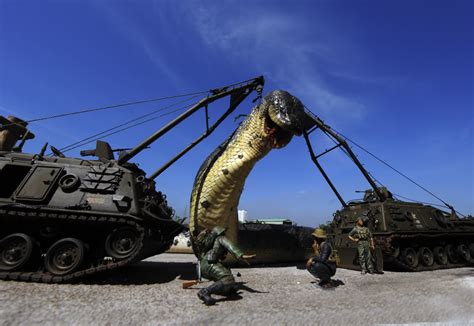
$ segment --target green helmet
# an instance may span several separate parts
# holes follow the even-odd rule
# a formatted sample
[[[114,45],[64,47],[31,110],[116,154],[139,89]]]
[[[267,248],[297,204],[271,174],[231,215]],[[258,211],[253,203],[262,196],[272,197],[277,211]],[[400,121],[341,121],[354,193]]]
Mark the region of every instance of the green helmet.
[[[215,239],[226,232],[226,228],[220,226],[216,226],[211,230],[207,229],[203,229],[196,237],[193,241],[193,245],[196,249],[194,250],[200,255],[205,254],[208,250],[212,249]]]

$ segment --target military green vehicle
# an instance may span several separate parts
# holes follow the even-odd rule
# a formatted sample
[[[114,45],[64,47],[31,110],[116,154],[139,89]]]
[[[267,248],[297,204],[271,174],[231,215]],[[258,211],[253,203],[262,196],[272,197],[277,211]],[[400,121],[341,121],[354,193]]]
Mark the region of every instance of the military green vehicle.
[[[384,187],[378,186],[360,162],[344,138],[320,119],[309,112],[315,126],[303,133],[312,159],[315,164],[339,200],[343,207],[334,213],[334,217],[330,227],[330,235],[339,256],[341,267],[352,269],[360,269],[357,251],[357,244],[349,240],[348,234],[355,225],[358,218],[362,217],[373,234],[376,248],[373,254],[378,270],[386,269],[402,271],[421,271],[474,265],[474,219],[470,216],[461,218],[452,206],[442,201],[451,212],[447,212],[437,208],[417,202],[403,201],[395,198],[393,194]],[[348,202],[344,201],[342,197],[322,167],[318,158],[337,148],[341,148],[344,152],[357,166],[372,188],[365,191],[363,199]],[[335,146],[318,155],[314,153],[309,134],[318,129],[334,141]]]
[[[305,261],[313,254],[312,243],[313,245],[313,239],[312,235],[314,228],[299,226],[291,222],[282,224],[270,224],[260,221],[251,221],[239,224],[238,235],[240,248],[245,252],[254,252],[258,254],[252,261],[252,265],[280,264]],[[240,264],[235,260],[229,255],[226,261]],[[244,263],[240,262],[241,266]]]
[[[183,230],[182,225],[173,219],[173,210],[168,206],[165,195],[155,189],[154,181],[145,177],[145,172],[132,163],[119,164],[114,160],[112,151],[107,143],[98,141],[96,150],[99,160],[47,156],[7,151],[0,152],[0,278],[26,281],[59,282],[115,268],[167,250],[174,236]]]
[[[27,122],[13,117],[0,119],[0,279],[45,282],[58,282],[69,281],[80,277],[114,269],[168,250],[175,236],[185,229],[181,221],[174,219],[174,211],[167,203],[165,195],[155,189],[155,178],[206,137],[253,91],[260,92],[263,85],[263,78],[259,77],[245,82],[210,91],[207,96],[131,150],[122,150],[119,158],[115,158],[114,152],[108,143],[98,140],[95,150],[81,151],[81,156],[95,156],[95,159],[75,158],[66,157],[61,151],[51,146],[52,155],[45,155],[47,143],[38,154],[21,153],[23,143],[35,136],[26,128]],[[129,160],[199,109],[206,109],[206,132],[150,176]],[[230,97],[230,103],[227,110],[213,126],[208,123],[208,104],[225,97]],[[18,147],[14,147],[18,141],[22,141]]]
[[[334,243],[340,257],[342,267],[353,269],[359,269],[356,244],[348,239],[348,234],[355,225],[356,218],[363,216],[374,237],[376,248],[376,262],[380,271],[382,268],[405,271],[417,271],[466,266],[474,263],[474,220],[469,218],[459,218],[456,213],[447,213],[437,208],[423,204],[397,200],[384,188],[378,188],[384,199],[380,200],[374,190],[367,190],[363,199],[359,201],[352,201],[335,213],[332,225]]]

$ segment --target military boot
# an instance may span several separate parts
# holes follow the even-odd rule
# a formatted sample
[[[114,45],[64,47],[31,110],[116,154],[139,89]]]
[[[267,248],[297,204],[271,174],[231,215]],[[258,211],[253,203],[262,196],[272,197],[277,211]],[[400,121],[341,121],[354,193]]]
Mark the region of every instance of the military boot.
[[[202,288],[197,294],[198,298],[203,301],[204,304],[208,306],[213,305],[217,302],[216,301],[214,298],[212,298],[207,288]]]
[[[197,295],[206,305],[214,305],[217,301],[213,298],[212,298],[211,294],[221,294],[225,291],[225,286],[223,282],[221,281],[217,281],[208,287],[200,290]]]

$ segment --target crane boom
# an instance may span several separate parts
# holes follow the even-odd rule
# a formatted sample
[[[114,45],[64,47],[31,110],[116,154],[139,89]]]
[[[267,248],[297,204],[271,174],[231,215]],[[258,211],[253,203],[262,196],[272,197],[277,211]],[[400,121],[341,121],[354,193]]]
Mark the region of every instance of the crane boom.
[[[206,113],[206,132],[200,136],[172,159],[151,175],[151,178],[155,178],[167,168],[191,149],[215,130],[216,127],[231,113],[232,113],[243,100],[255,90],[260,97],[264,83],[263,75],[246,82],[233,86],[212,90],[210,95],[202,99],[197,103],[179,116],[164,126],[128,152],[121,156],[118,160],[118,164],[124,164],[162,136],[192,115],[194,113],[204,108]],[[228,108],[222,116],[211,126],[208,125],[208,105],[215,101],[230,95],[230,103]]]

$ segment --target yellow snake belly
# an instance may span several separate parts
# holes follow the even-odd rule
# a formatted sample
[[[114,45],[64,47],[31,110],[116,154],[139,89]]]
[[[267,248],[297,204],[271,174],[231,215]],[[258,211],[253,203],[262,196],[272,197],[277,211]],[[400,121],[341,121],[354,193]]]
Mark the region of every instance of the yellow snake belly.
[[[190,208],[190,230],[192,241],[204,229],[210,230],[217,225],[227,228],[226,236],[237,242],[238,221],[237,214],[238,205],[245,181],[255,164],[267,154],[273,148],[279,148],[288,144],[294,134],[299,134],[293,130],[289,130],[287,125],[282,124],[289,121],[280,122],[280,110],[294,116],[294,112],[284,107],[290,103],[300,111],[304,110],[301,102],[285,91],[274,91],[265,97],[262,103],[256,106],[233,134],[212,153],[205,161],[198,172],[192,190]],[[282,94],[290,97],[291,101],[281,101]]]

